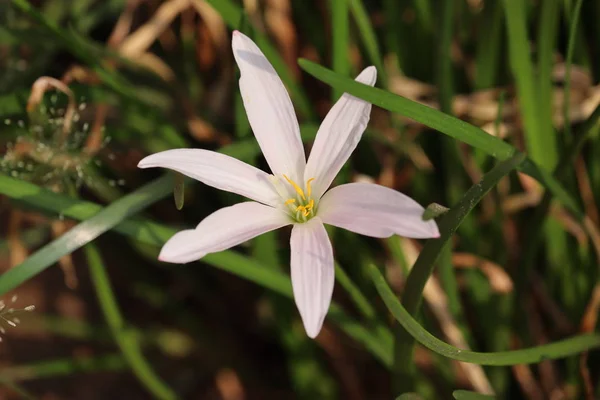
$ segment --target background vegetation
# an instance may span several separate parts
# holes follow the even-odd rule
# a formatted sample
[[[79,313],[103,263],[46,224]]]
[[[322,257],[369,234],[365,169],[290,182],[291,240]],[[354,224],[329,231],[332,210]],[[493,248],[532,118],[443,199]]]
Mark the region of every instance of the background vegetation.
[[[2,231],[0,246],[0,334],[0,398],[134,399],[153,398],[226,399],[419,399],[591,399],[600,396],[597,316],[600,305],[599,265],[600,117],[600,2],[578,0],[325,0],[76,0],[0,0],[0,180]],[[307,338],[290,295],[288,232],[269,233],[239,247],[182,267],[156,261],[160,246],[178,229],[193,226],[215,209],[240,201],[236,196],[190,182],[183,183],[166,171],[136,169],[137,162],[145,155],[170,148],[189,147],[213,149],[265,168],[242,106],[230,43],[232,29],[242,30],[258,43],[288,87],[301,122],[302,134],[308,149],[322,116],[345,90],[376,105],[364,139],[336,182],[373,181],[407,193],[424,205],[435,202],[451,209],[446,214],[433,207],[443,237],[435,240],[371,239],[340,230],[331,230],[337,264],[334,301],[321,334],[314,341]],[[376,65],[380,74],[375,90],[355,83],[350,79],[366,65]]]

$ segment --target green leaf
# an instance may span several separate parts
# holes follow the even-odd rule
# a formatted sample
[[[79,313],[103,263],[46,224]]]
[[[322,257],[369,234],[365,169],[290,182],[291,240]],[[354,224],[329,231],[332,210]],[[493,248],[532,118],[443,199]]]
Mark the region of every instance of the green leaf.
[[[540,115],[540,106],[538,102],[539,90],[535,80],[531,58],[530,45],[527,33],[527,25],[525,9],[525,2],[518,0],[504,0],[505,17],[507,22],[510,67],[515,78],[521,114],[524,122],[526,143],[528,151],[532,159],[541,166],[550,170],[554,168],[558,159],[558,151],[556,137],[553,130],[547,131],[542,129]]]
[[[329,0],[330,5],[332,22],[332,69],[341,75],[348,76],[350,72],[349,52],[349,23],[348,0]],[[332,101],[336,101],[344,93],[337,90],[332,90]]]
[[[36,362],[31,364],[13,366],[2,369],[2,377],[11,381],[22,381],[49,377],[70,376],[80,373],[103,371],[115,371],[125,369],[127,365],[122,355],[117,353],[117,354],[102,355],[94,357],[72,357],[47,361]]]
[[[137,213],[157,201],[167,196],[172,191],[172,180],[170,176],[164,176],[149,184],[116,201],[90,218],[76,226],[68,232],[36,252],[22,263],[16,266],[0,276],[0,294],[4,294],[41,272],[56,262],[63,256],[69,254],[98,237],[103,233],[111,229],[129,216]],[[39,205],[43,205],[47,192],[34,185],[14,185],[10,183],[13,179],[0,175],[0,183],[1,191],[5,192],[9,191],[14,193],[13,198],[27,199]],[[16,186],[24,190],[19,192]],[[52,199],[59,202],[60,200]]]
[[[453,394],[454,399],[459,400],[492,400],[496,398],[495,396],[490,395],[486,395],[470,391],[464,390],[454,390],[452,396]]]
[[[460,201],[447,212],[439,223],[440,238],[427,241],[407,278],[405,291],[403,295],[403,303],[408,311],[408,315],[416,315],[421,303],[423,290],[427,281],[433,272],[435,263],[445,246],[449,244],[451,237],[465,218],[479,202],[500,180],[524,161],[526,155],[519,154],[497,164],[492,170],[485,174],[481,182],[474,185],[465,193]],[[411,376],[411,366],[408,361],[412,358],[413,341],[407,332],[399,327],[395,332],[395,358],[394,369],[398,375],[394,378],[409,385]],[[402,386],[400,390],[407,390],[408,386]]]
[[[387,307],[394,317],[410,335],[422,345],[442,356],[459,361],[482,365],[495,366],[509,366],[513,365],[538,363],[545,360],[563,358],[600,347],[600,335],[592,334],[579,335],[571,338],[527,349],[499,352],[477,352],[459,349],[439,340],[422,327],[408,312],[397,299],[376,266],[370,265],[371,276],[377,290]]]
[[[87,244],[84,249],[87,257],[91,279],[95,289],[101,309],[117,343],[125,359],[140,382],[155,398],[168,400],[177,398],[177,396],[156,374],[143,356],[138,338],[133,330],[127,328],[124,320],[121,314],[102,258],[96,246],[92,244]]]
[[[345,77],[339,75],[319,65],[304,59],[300,59],[299,64],[306,72],[333,87],[342,90],[382,108],[408,117],[429,127],[481,150],[500,160],[505,160],[518,153],[517,149],[505,142],[468,123],[429,107],[380,89],[367,86]],[[559,200],[580,219],[584,216],[579,205],[548,171],[541,168],[528,158],[520,167],[522,171],[537,180],[549,190]]]
[[[565,62],[565,75],[563,101],[563,114],[564,120],[565,136],[570,140],[571,133],[570,112],[571,80],[571,70],[576,40],[577,31],[583,0],[577,0],[574,10],[571,17],[570,24],[568,42],[567,54]]]
[[[387,86],[387,79],[383,62],[379,48],[377,38],[368,14],[362,0],[343,0],[349,3],[351,11],[357,24],[358,30],[367,53],[370,60],[378,70],[379,80],[384,88]]]

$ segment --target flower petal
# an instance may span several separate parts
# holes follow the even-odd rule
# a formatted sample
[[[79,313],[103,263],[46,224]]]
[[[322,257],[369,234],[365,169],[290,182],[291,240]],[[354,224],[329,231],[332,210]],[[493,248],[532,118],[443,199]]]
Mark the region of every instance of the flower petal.
[[[227,155],[202,149],[173,149],[151,155],[141,160],[138,165],[139,168],[161,167],[171,169],[218,189],[232,192],[271,206],[279,206],[281,202],[280,198],[269,179],[270,175],[252,166]]]
[[[315,217],[306,223],[294,225],[291,236],[291,275],[294,297],[295,301],[300,313],[307,335],[312,338],[316,337],[320,331],[331,302],[334,284],[334,275],[333,252],[331,244],[323,224],[319,218]]]
[[[290,218],[280,210],[254,202],[244,202],[232,206],[223,208],[213,213],[200,222],[196,229],[180,231],[168,240],[160,252],[159,260],[174,263],[186,263],[200,259],[207,254],[221,251],[237,245],[264,233],[292,223]]]
[[[356,147],[369,121],[371,108],[371,104],[349,94],[345,93],[330,110],[320,126],[306,166],[304,181],[314,178],[313,187],[313,196],[318,199],[329,187],[335,177]],[[356,79],[356,81],[372,86],[375,84],[377,72],[376,68],[372,66],[362,71]]]
[[[363,235],[381,238],[388,237],[396,234],[411,238],[435,238],[440,236],[437,225],[434,220],[422,221],[422,215],[425,209],[411,198],[401,193],[386,187],[374,184],[364,183],[352,183],[338,186],[332,189],[325,194],[319,203],[317,213],[324,223],[343,228]]]
[[[232,45],[234,56],[240,70],[241,75],[239,83],[243,101],[251,127],[273,174],[280,175],[285,174],[295,181],[301,181],[306,162],[297,119],[291,100],[287,91],[275,70],[261,51],[251,39],[238,31],[234,31]]]

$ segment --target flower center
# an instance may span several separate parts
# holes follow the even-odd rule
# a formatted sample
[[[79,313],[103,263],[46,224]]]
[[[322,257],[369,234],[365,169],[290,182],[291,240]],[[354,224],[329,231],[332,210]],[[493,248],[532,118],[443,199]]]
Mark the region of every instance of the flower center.
[[[289,185],[293,188],[297,195],[297,198],[287,198],[283,204],[289,208],[294,219],[299,222],[305,222],[312,218],[315,214],[316,209],[315,206],[315,200],[311,198],[311,182],[316,178],[311,178],[306,183],[306,192],[295,182],[285,175],[283,175]]]

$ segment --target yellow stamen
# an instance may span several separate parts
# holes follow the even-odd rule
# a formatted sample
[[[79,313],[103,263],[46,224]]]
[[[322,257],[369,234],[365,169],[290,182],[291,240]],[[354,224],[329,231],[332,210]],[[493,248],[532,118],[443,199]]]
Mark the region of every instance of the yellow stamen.
[[[291,198],[287,200],[286,200],[284,204],[286,206],[290,204],[295,203],[296,200]]]
[[[284,174],[283,176],[287,181],[295,190],[300,197],[304,200],[306,200],[306,198],[303,191],[295,182],[290,179]]]
[[[310,199],[311,193],[311,182],[316,179],[315,178],[311,178],[307,181],[306,185],[307,191],[307,195]]]

